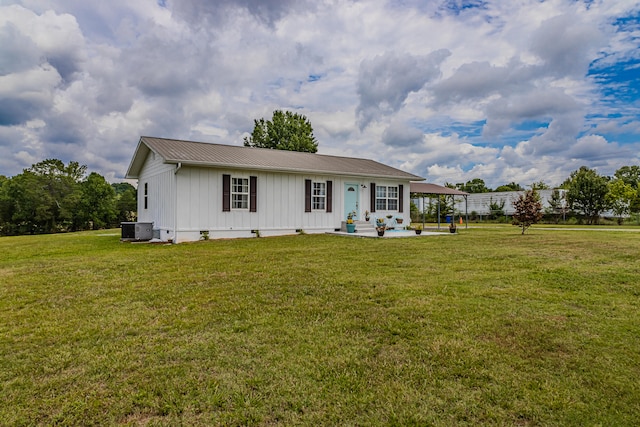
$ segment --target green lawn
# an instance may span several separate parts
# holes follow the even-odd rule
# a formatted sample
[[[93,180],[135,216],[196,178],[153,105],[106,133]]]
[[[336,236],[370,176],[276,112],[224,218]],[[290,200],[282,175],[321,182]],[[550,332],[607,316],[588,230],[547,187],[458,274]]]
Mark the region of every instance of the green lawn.
[[[0,425],[350,425],[544,425],[606,426],[637,425],[640,411],[640,232],[544,230],[533,227],[522,237],[516,227],[462,229],[457,234],[405,239],[366,239],[321,235],[213,241],[176,245],[120,244],[118,231],[0,238]]]

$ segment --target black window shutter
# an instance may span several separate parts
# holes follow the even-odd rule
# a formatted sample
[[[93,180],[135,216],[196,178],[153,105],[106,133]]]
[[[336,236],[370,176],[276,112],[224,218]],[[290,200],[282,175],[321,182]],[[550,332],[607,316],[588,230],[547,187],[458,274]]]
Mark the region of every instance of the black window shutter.
[[[228,212],[232,209],[230,209],[231,183],[231,176],[227,174],[223,174],[222,204],[222,212]]]
[[[332,212],[332,181],[327,181],[326,186],[326,212]]]
[[[250,212],[257,212],[257,177],[255,176],[250,176],[250,201],[249,199],[250,205]]]
[[[371,213],[376,212],[376,184],[374,183],[370,183],[370,209]]]
[[[401,213],[403,213],[403,203],[404,197],[403,186],[401,183],[399,186],[399,193],[398,197],[399,211]]]
[[[310,212],[312,211],[311,206],[311,187],[312,181],[306,178],[305,183],[305,212]]]

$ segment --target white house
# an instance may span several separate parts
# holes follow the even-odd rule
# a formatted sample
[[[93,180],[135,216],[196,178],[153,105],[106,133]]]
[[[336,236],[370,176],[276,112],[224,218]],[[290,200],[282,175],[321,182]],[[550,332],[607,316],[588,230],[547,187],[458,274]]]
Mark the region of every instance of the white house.
[[[364,220],[366,210],[374,217],[390,215],[410,222],[410,181],[425,179],[372,160],[297,152],[244,147],[148,137],[140,138],[125,178],[138,179],[138,221],[153,223],[154,237],[175,243],[198,240],[205,234],[212,238],[245,237],[291,234],[298,232],[317,233],[340,229],[348,214],[353,212],[355,220]]]

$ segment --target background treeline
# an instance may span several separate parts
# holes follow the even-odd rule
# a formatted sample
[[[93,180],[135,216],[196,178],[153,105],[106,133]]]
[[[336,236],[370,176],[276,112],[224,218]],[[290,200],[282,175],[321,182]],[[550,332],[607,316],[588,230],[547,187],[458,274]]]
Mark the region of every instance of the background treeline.
[[[12,177],[0,176],[0,235],[37,234],[107,228],[118,226],[121,221],[135,221],[137,205],[136,189],[128,183],[109,184],[101,175],[95,172],[87,173],[87,167],[73,161],[66,165],[61,160],[47,159]]]
[[[567,219],[584,224],[597,224],[603,216],[614,217],[620,225],[627,219],[637,223],[640,219],[640,166],[622,166],[611,176],[599,175],[596,170],[584,166],[572,173],[553,193],[544,210],[546,219],[555,223]],[[494,190],[486,186],[484,180],[476,178],[466,182],[454,184],[448,183],[445,186],[470,193],[487,193],[526,190],[520,184],[513,182],[498,187]],[[487,206],[491,213],[484,219],[503,221],[509,220],[505,214],[505,200],[491,199]],[[454,212],[454,199],[449,196],[440,196],[440,212],[444,215],[460,215],[464,212]],[[424,213],[428,220],[433,220],[437,214],[438,205],[436,196],[436,203],[431,200]],[[527,186],[535,190],[552,190],[549,185],[539,181]],[[417,220],[423,216],[416,206],[412,206],[412,219]],[[471,221],[478,217],[476,212],[470,212]]]

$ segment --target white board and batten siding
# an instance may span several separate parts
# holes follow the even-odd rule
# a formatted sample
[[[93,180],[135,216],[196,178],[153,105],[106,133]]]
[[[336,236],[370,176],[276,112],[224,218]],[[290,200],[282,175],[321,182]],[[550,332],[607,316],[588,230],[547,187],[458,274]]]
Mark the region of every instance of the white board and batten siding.
[[[261,236],[293,234],[300,230],[309,233],[322,233],[336,230],[345,219],[344,193],[346,184],[353,184],[358,192],[358,210],[356,219],[365,220],[365,211],[372,211],[370,204],[370,183],[371,179],[317,175],[299,175],[286,173],[193,167],[180,167],[159,163],[151,156],[143,169],[139,183],[139,199],[138,204],[139,222],[153,222],[161,240],[170,240],[176,243],[199,240],[205,230],[211,238],[228,238],[255,237],[257,229]],[[224,213],[222,203],[222,181],[225,174],[238,178],[256,177],[257,191],[257,212],[251,212],[247,209],[233,209]],[[316,182],[332,182],[331,213],[324,210],[305,211],[305,180]],[[382,210],[371,214],[373,218],[387,216],[402,217],[409,223],[409,184],[403,185],[403,212]],[[403,183],[379,179],[377,185],[398,186]],[[148,186],[147,209],[144,208],[144,185]]]
[[[202,231],[208,231],[210,238],[229,237],[254,237],[257,229],[261,236],[292,234],[299,230],[309,233],[332,231],[339,227],[344,218],[344,209],[342,193],[346,182],[357,183],[361,205],[369,200],[369,194],[362,180],[347,179],[335,176],[295,174],[263,171],[245,171],[208,168],[183,167],[177,172],[178,240],[199,240]],[[245,178],[256,177],[257,194],[256,201],[256,212],[251,212],[247,209],[232,209],[227,212],[223,211],[223,178],[225,174],[235,178]],[[332,182],[332,208],[330,213],[323,210],[305,212],[305,183],[307,179],[313,182]]]
[[[176,216],[175,203],[169,202],[176,199],[175,184],[175,165],[164,163],[161,157],[150,151],[141,170],[140,178],[138,184],[138,222],[153,222],[153,228],[160,231],[161,235],[161,239],[166,240],[173,239],[175,226]]]

